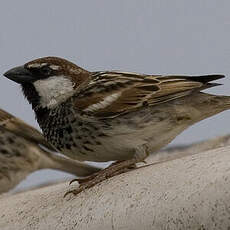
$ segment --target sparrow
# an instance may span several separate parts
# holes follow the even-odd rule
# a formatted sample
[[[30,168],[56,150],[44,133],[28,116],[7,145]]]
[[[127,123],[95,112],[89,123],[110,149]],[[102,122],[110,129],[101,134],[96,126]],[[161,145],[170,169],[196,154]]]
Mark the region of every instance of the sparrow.
[[[82,181],[80,187],[69,192],[76,194],[108,178],[123,172],[132,167],[137,163],[145,160],[150,153],[155,153],[172,141],[177,135],[193,124],[230,108],[230,97],[212,95],[200,91],[220,84],[210,82],[225,77],[218,74],[201,76],[155,75],[150,75],[126,72],[106,71],[90,72],[65,59],[54,57],[44,57],[29,62],[21,66],[11,69],[4,74],[7,78],[20,84],[24,95],[32,106],[41,129],[48,142],[70,158],[82,161],[92,161],[99,162],[116,161],[112,165]]]
[[[42,134],[36,129],[5,111],[0,108],[0,194],[8,191],[13,188],[28,175],[36,170],[48,168],[60,170],[80,176],[87,176],[99,170],[99,168],[94,167],[53,154],[54,151],[56,151],[54,147],[46,141]]]

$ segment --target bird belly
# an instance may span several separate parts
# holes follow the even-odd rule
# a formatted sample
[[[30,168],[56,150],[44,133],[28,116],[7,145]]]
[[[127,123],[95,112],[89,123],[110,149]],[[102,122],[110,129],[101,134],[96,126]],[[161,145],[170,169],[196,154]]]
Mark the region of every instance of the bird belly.
[[[100,144],[86,144],[77,142],[79,147],[74,147],[70,149],[65,148],[61,150],[64,154],[72,158],[76,159],[80,161],[87,161],[102,162],[113,161],[131,159],[133,156],[135,152],[133,147],[134,145],[133,140],[128,141],[126,137],[118,136],[116,137],[110,137],[104,138],[100,140]]]
[[[169,119],[162,122],[157,122],[153,119],[151,119],[142,126],[136,121],[132,121],[131,123],[127,123],[120,122],[120,124],[110,124],[112,128],[100,130],[104,135],[98,135],[96,138],[91,135],[88,135],[81,139],[79,139],[76,137],[70,138],[75,141],[75,147],[71,147],[70,149],[64,148],[62,152],[72,158],[82,161],[92,161],[99,162],[114,161],[132,159],[135,154],[135,149],[139,146],[143,145],[147,145],[150,153],[156,152],[163,147],[169,143],[180,133],[189,126],[187,123],[183,123],[176,124]]]

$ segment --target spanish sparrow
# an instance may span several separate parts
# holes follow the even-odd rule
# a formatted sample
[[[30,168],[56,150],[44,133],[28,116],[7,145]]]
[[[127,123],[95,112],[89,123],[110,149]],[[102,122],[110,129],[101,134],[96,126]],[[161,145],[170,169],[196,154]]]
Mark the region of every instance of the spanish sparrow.
[[[113,161],[118,162],[91,177],[86,181],[82,181],[81,187],[70,192],[75,194],[107,178],[125,171],[136,163],[142,161],[152,152],[156,152],[169,143],[179,134],[187,128],[197,122],[230,108],[230,96],[218,96],[200,92],[201,91],[219,84],[209,82],[225,77],[221,75],[187,76],[169,75],[165,76],[159,75],[150,75],[125,72],[106,71],[98,72],[90,72],[66,60],[55,57],[46,57],[31,61],[22,66],[14,68],[3,74],[8,78],[20,84],[25,95],[35,112],[37,120],[47,140],[64,154],[74,159],[100,162]]]

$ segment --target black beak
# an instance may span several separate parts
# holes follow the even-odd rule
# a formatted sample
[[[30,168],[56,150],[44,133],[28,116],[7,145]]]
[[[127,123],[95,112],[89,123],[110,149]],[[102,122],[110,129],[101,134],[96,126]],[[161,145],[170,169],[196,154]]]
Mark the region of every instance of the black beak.
[[[18,66],[20,67],[16,67],[11,69],[5,73],[4,74],[5,77],[20,84],[27,83],[35,81],[35,79],[30,71],[24,68],[24,66]]]

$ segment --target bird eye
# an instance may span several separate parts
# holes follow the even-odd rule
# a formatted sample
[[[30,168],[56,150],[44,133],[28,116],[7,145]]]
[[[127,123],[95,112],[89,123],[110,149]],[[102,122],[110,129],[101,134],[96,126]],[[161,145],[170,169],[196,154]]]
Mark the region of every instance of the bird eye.
[[[36,76],[37,79],[44,79],[48,77],[49,77],[54,74],[55,71],[51,68],[50,67],[48,64],[44,63],[32,63],[34,64],[26,65],[25,68],[27,69],[35,76]]]
[[[44,66],[40,68],[40,73],[46,76],[47,76],[51,75],[52,71],[53,70],[48,67],[50,66]]]

